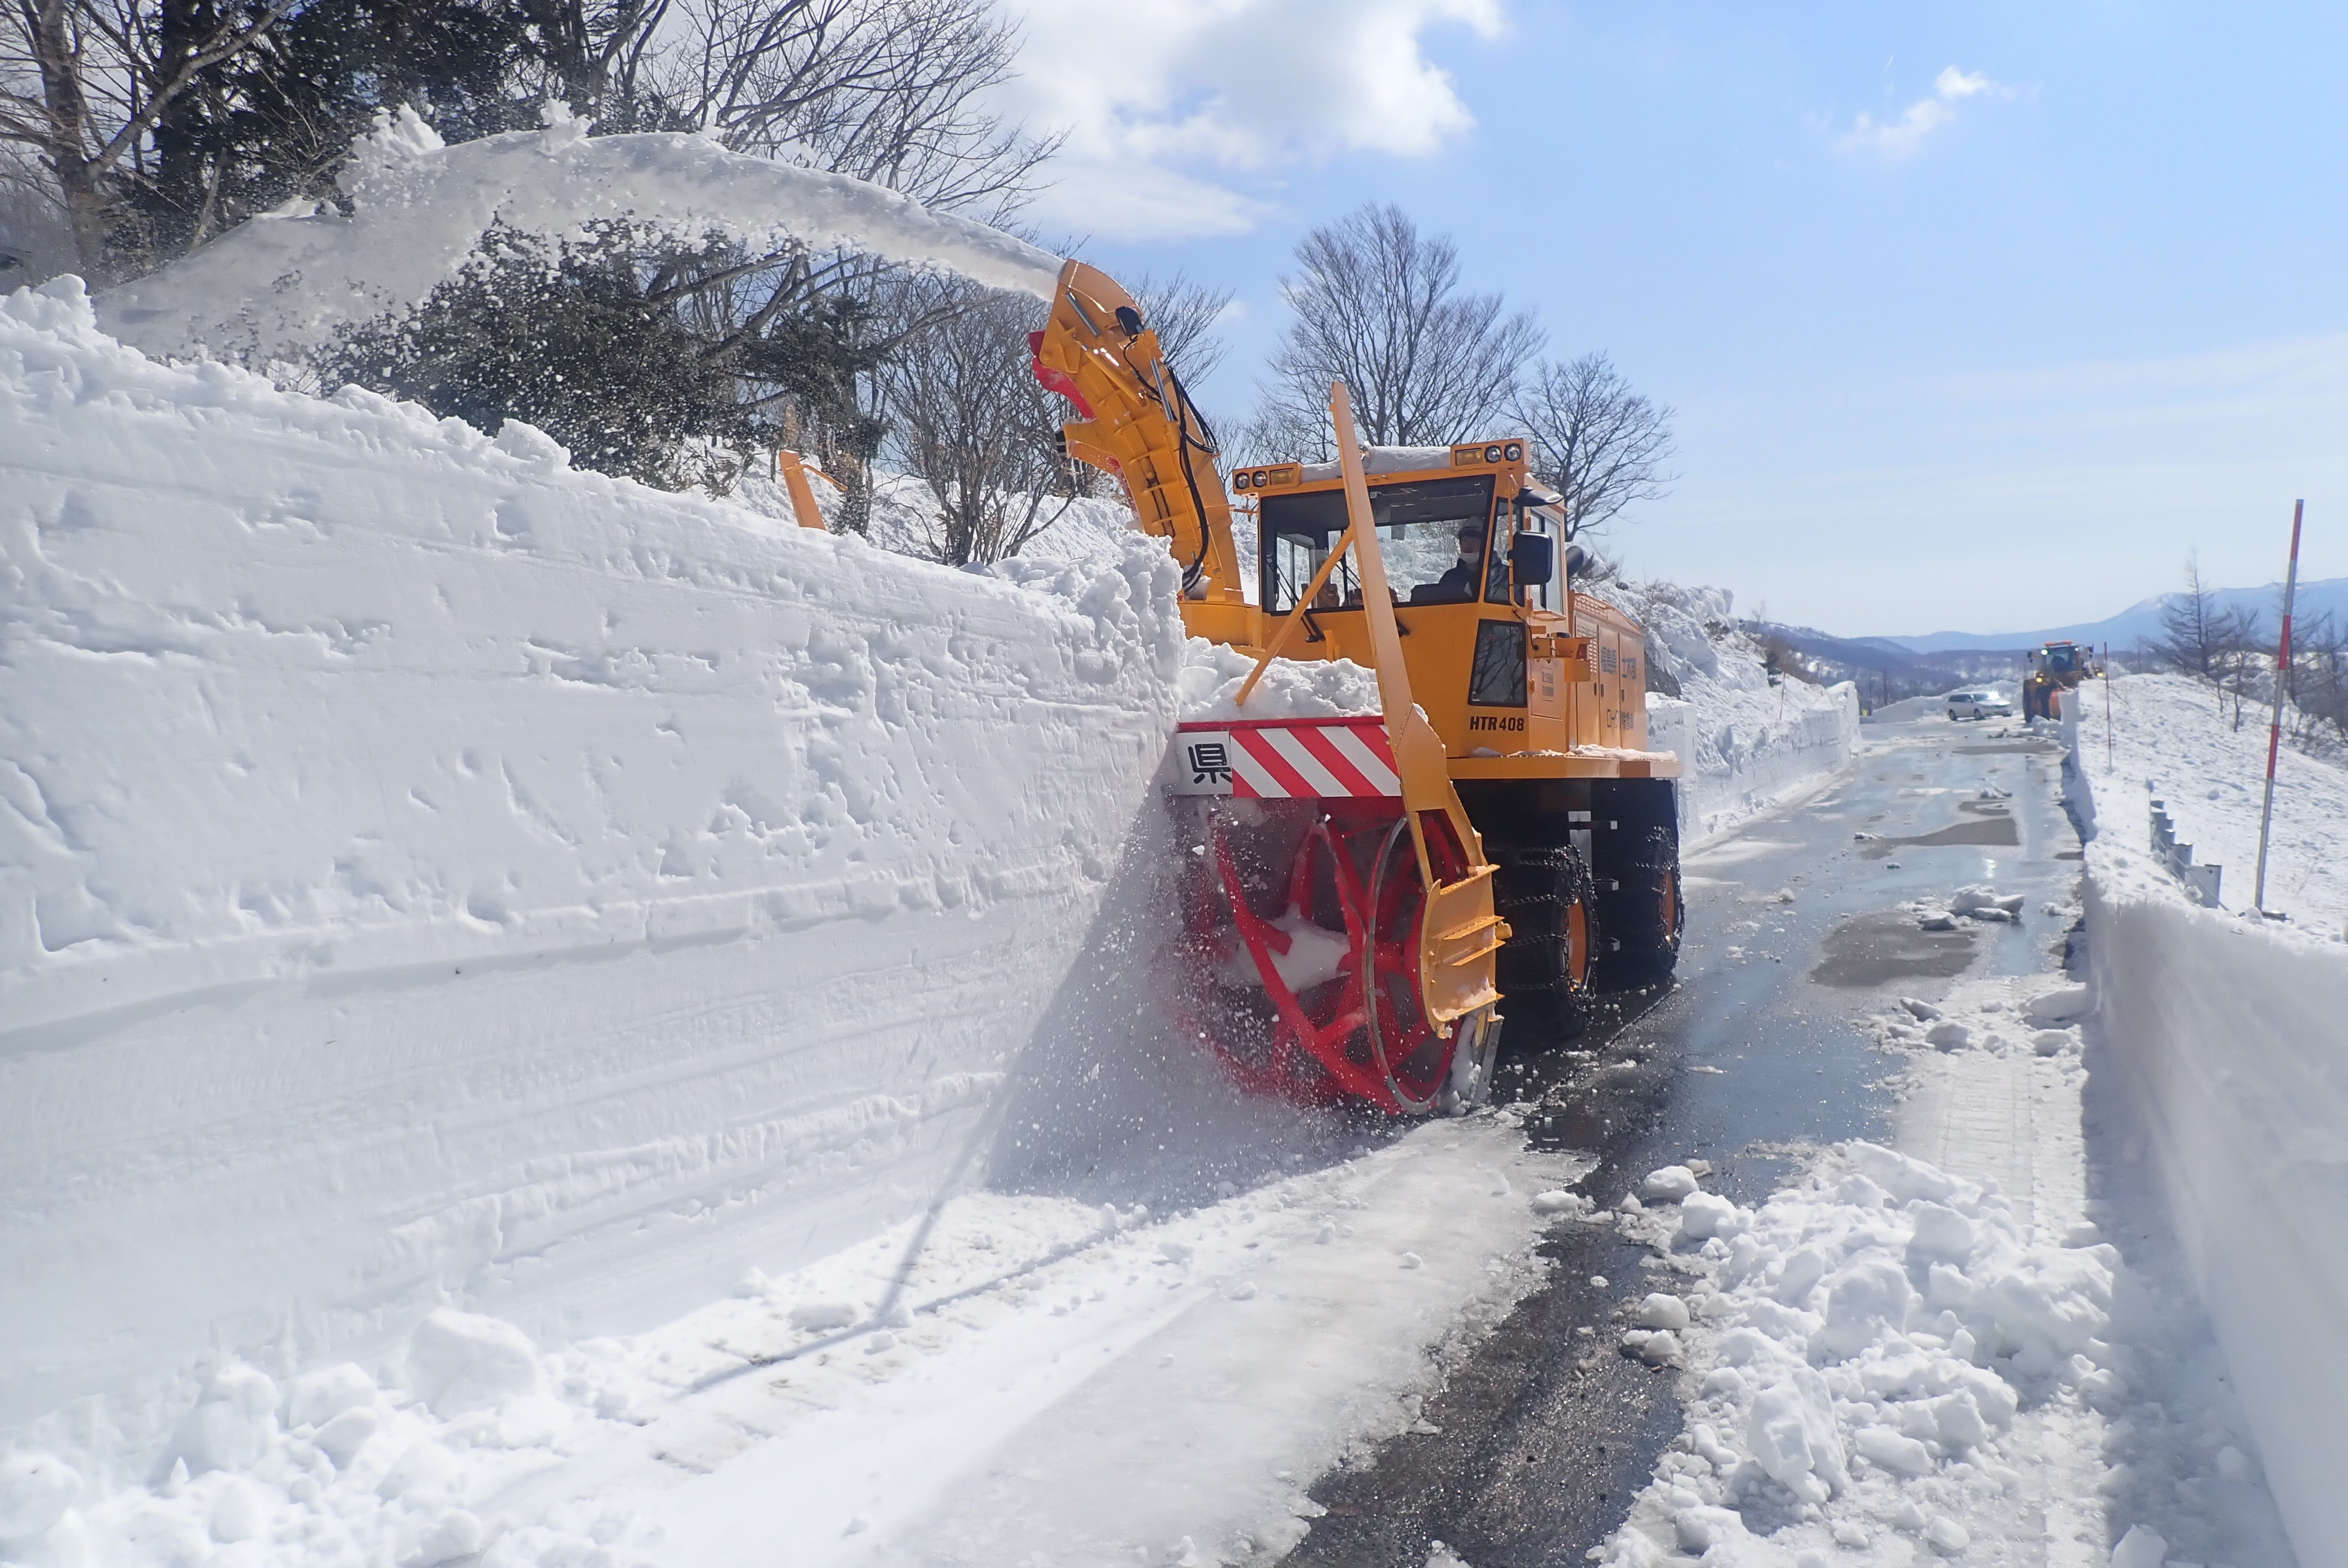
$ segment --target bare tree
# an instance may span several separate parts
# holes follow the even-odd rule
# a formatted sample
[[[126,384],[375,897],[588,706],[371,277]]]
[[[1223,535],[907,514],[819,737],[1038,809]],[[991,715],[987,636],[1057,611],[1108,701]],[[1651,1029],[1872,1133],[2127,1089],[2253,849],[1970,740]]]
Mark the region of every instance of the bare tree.
[[[654,95],[672,114],[706,128],[732,149],[769,156],[882,183],[929,204],[998,221],[1016,211],[1033,192],[1035,172],[1058,143],[1027,137],[988,105],[987,95],[1014,75],[1019,33],[987,0],[676,0],[679,43],[666,49],[631,90]]]
[[[1303,456],[1328,456],[1327,399],[1333,379],[1347,383],[1363,437],[1373,445],[1443,445],[1479,436],[1509,408],[1521,367],[1540,347],[1541,336],[1528,313],[1507,312],[1499,295],[1462,292],[1457,251],[1447,237],[1425,237],[1397,207],[1368,204],[1341,220],[1311,230],[1295,250],[1300,272],[1281,282],[1292,318],[1272,358],[1270,381],[1250,434],[1265,450]]]
[[[121,261],[111,244],[121,202],[120,177],[132,161],[149,149],[158,128],[204,75],[258,46],[295,5],[295,0],[269,0],[256,6],[222,5],[211,0],[167,0],[151,9],[138,0],[10,0],[0,15],[0,138],[32,149],[53,180],[81,271],[95,283],[112,280]]]
[[[1194,385],[1209,378],[1228,354],[1228,345],[1214,330],[1233,299],[1233,291],[1201,283],[1179,271],[1162,280],[1145,272],[1129,286],[1147,326],[1155,333],[1162,351],[1185,383]]]
[[[1043,325],[1044,306],[1024,296],[983,290],[963,280],[915,277],[898,290],[898,312],[931,323],[908,336],[880,374],[891,421],[889,446],[905,471],[927,482],[938,505],[930,543],[936,558],[952,565],[990,561],[1014,555],[1064,514],[1075,497],[1056,441],[1058,414],[1031,374],[1027,333]]]
[[[2295,628],[2289,687],[2295,712],[2295,738],[2304,746],[2334,751],[2348,742],[2348,639],[2331,615],[2322,612]]]
[[[1674,451],[1672,424],[1675,411],[1635,391],[1603,353],[1594,353],[1566,364],[1543,362],[1516,400],[1515,414],[1535,444],[1537,471],[1564,497],[1568,540],[1601,528],[1633,503],[1662,497],[1674,477],[1663,471]]]
[[[0,142],[0,292],[44,280],[73,268],[73,241],[57,190],[44,165],[24,146]]]
[[[2198,555],[2188,555],[2185,567],[2186,589],[2167,598],[2160,611],[2161,635],[2149,649],[2160,661],[2178,671],[2214,682],[2218,680],[2228,651],[2247,642],[2250,633],[2249,618],[2240,612],[2222,610],[2199,570]]]
[[[2255,647],[2256,617],[2245,610],[2221,608],[2199,572],[2197,556],[2188,556],[2185,590],[2168,597],[2160,610],[2161,635],[2146,648],[2158,664],[2209,682],[2217,687],[2221,719],[2231,703],[2233,727],[2240,728],[2245,709],[2267,670]]]

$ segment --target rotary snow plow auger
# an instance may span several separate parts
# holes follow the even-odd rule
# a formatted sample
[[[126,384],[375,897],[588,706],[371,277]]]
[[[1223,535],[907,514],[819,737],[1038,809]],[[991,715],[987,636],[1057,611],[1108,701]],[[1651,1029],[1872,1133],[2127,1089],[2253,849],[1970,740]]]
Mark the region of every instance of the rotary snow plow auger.
[[[1337,463],[1268,463],[1223,472],[1215,443],[1132,299],[1107,276],[1074,261],[1063,268],[1046,329],[1033,335],[1036,377],[1081,415],[1062,427],[1068,456],[1119,476],[1142,528],[1168,539],[1182,569],[1187,630],[1256,656],[1240,712],[1273,659],[1350,660],[1375,672],[1380,713],[1341,718],[1251,717],[1181,723],[1169,802],[1182,857],[1182,938],[1165,957],[1161,988],[1178,1014],[1247,1089],[1309,1102],[1356,1100],[1400,1115],[1435,1110],[1449,1084],[1472,1093],[1490,1063],[1502,1009],[1537,1039],[1578,1030],[1601,977],[1643,984],[1669,975],[1683,924],[1677,856],[1676,757],[1645,752],[1643,632],[1608,603],[1558,582],[1559,498],[1537,487],[1519,440],[1427,448],[1361,447],[1344,386],[1331,388]],[[1232,531],[1231,491],[1256,503],[1259,549],[1243,563]]]

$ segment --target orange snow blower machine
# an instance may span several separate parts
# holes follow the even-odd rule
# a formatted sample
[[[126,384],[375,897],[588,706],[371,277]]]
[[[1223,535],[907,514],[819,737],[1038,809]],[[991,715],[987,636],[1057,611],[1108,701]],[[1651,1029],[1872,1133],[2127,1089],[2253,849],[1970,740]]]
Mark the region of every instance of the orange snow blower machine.
[[[1119,476],[1142,528],[1169,541],[1182,571],[1188,631],[1256,656],[1238,702],[1242,716],[1272,660],[1350,660],[1375,672],[1380,712],[1371,716],[1228,718],[1179,725],[1168,796],[1179,846],[1181,936],[1161,964],[1162,989],[1183,1023],[1248,1090],[1311,1103],[1358,1101],[1398,1115],[1432,1112],[1449,1092],[1477,1094],[1497,1048],[1501,1011],[1535,1037],[1578,1031],[1601,979],[1644,985],[1669,974],[1683,928],[1674,757],[1645,750],[1644,633],[1598,598],[1559,579],[1560,498],[1537,485],[1519,438],[1425,448],[1359,446],[1345,387],[1331,388],[1336,463],[1271,462],[1229,469],[1133,299],[1103,272],[1072,261],[1063,270],[1046,328],[1032,336],[1035,375],[1079,415],[1062,427],[1068,456]],[[1231,497],[1253,515],[1251,559],[1242,561]]]
[[[2090,650],[2083,649],[2068,639],[2047,642],[2029,655],[2031,669],[2022,686],[2024,719],[2060,719],[2062,692],[2075,689],[2090,673]]]

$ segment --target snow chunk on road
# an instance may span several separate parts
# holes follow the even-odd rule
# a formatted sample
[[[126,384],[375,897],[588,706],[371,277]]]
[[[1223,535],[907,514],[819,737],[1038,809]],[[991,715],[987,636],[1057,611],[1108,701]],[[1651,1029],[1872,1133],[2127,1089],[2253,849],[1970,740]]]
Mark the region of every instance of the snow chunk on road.
[[[1916,1499],[1958,1498],[1982,1481],[1995,1495],[2011,1468],[2003,1445],[2024,1407],[2079,1388],[2112,1352],[2099,1337],[2111,1318],[2116,1252],[2106,1246],[2065,1247],[2020,1219],[2001,1194],[1887,1148],[1856,1141],[1828,1152],[1805,1178],[1749,1212],[1703,1194],[1686,1199],[1678,1234],[1648,1221],[1647,1239],[1673,1254],[1673,1266],[1713,1286],[1704,1318],[1675,1330],[1675,1347],[1694,1375],[1689,1434],[1604,1555],[1614,1565],[1651,1564],[1666,1543],[1685,1551],[1753,1536],[1749,1553],[1726,1561],[1780,1563],[1873,1539],[1884,1523],[1944,1555],[1967,1551],[1974,1532],[1957,1509],[1915,1507]],[[1644,1324],[1686,1312],[1680,1297],[1651,1295],[1634,1315]]]
[[[511,1325],[493,1317],[443,1309],[427,1316],[411,1336],[407,1362],[408,1384],[435,1413],[444,1418],[498,1406],[539,1390],[537,1355],[529,1338]]]
[[[1680,1202],[1699,1191],[1698,1177],[1687,1165],[1674,1164],[1663,1167],[1650,1173],[1642,1183],[1642,1194],[1644,1198],[1666,1203]]]
[[[2026,1015],[2033,1023],[2055,1024],[2070,1020],[2087,1011],[2092,1004],[2092,994],[2085,986],[2065,986],[2044,993],[2032,999],[2026,1005]]]
[[[1635,1317],[1641,1326],[1651,1328],[1682,1330],[1688,1328],[1691,1319],[1687,1303],[1681,1297],[1671,1293],[1650,1293],[1636,1310]]]

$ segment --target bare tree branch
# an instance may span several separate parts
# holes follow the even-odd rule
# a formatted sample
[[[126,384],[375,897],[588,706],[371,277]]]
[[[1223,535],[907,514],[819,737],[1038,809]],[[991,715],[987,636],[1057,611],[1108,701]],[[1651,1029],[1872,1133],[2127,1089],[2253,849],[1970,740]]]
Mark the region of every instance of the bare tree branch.
[[[1672,425],[1675,411],[1636,392],[1603,354],[1592,354],[1567,364],[1543,363],[1515,400],[1515,415],[1535,444],[1537,471],[1564,497],[1568,540],[1602,528],[1632,504],[1661,497],[1675,477],[1663,472],[1674,450]]]
[[[931,327],[908,338],[882,374],[891,421],[889,445],[905,471],[926,480],[939,502],[930,544],[938,559],[955,565],[994,560],[1015,554],[1065,512],[1076,495],[1056,442],[1057,413],[1029,373],[1028,332],[1043,323],[1043,306],[1023,296],[984,291],[960,280],[918,277],[906,280],[895,302],[903,316],[932,318]]]
[[[1144,272],[1128,287],[1148,327],[1155,333],[1162,352],[1185,382],[1195,384],[1207,379],[1227,356],[1228,346],[1213,330],[1234,297],[1233,291],[1200,283],[1179,271],[1162,280]]]
[[[1300,273],[1281,282],[1292,318],[1271,361],[1271,380],[1251,434],[1284,443],[1282,454],[1327,456],[1324,411],[1332,379],[1346,381],[1365,439],[1375,445],[1446,445],[1479,436],[1509,410],[1521,367],[1540,347],[1541,336],[1528,313],[1506,312],[1499,295],[1462,293],[1457,249],[1447,237],[1424,238],[1398,207],[1371,205],[1309,232],[1295,250]]]

